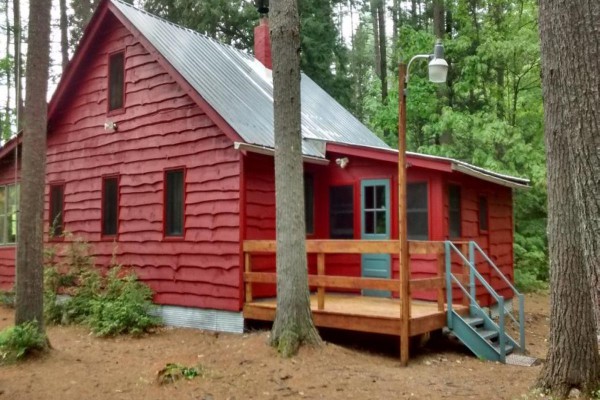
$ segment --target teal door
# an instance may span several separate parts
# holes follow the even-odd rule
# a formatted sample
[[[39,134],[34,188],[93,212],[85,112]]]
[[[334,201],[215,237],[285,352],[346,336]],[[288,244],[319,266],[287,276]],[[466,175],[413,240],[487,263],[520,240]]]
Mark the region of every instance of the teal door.
[[[361,239],[366,240],[386,240],[390,238],[390,185],[389,180],[363,180],[361,183]],[[363,277],[378,278],[391,278],[391,256],[388,254],[363,254],[361,262],[361,273]],[[388,291],[372,290],[363,290],[363,295],[384,297],[388,297],[392,294]]]

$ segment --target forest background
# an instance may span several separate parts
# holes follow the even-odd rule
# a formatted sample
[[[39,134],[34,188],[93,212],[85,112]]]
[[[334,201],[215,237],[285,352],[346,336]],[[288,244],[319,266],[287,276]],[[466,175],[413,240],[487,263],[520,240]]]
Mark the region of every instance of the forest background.
[[[533,189],[515,191],[515,280],[522,289],[533,290],[544,288],[548,279],[546,224],[546,184],[537,0],[299,0],[302,42],[301,69],[392,147],[397,146],[398,102],[397,66],[400,59],[407,61],[416,54],[430,53],[436,37],[443,39],[450,68],[447,85],[437,86],[428,82],[425,62],[412,65],[407,101],[407,150],[451,157],[499,172],[531,179]],[[252,53],[253,30],[260,18],[251,0],[135,0],[134,4],[175,23],[185,26]],[[2,96],[0,125],[3,141],[15,135],[17,122],[17,105],[22,97],[16,89],[17,53],[25,54],[27,23],[19,6],[27,8],[27,3],[17,0],[0,0],[0,92]],[[51,88],[57,83],[68,58],[73,54],[84,28],[100,0],[54,0]],[[21,50],[16,48],[14,38],[21,36]]]

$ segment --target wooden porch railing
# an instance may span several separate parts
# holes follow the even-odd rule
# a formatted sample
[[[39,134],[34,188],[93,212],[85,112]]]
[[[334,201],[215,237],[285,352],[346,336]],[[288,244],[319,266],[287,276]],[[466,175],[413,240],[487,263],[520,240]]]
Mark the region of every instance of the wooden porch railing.
[[[402,302],[411,300],[412,291],[437,290],[437,310],[443,313],[445,309],[445,274],[444,242],[420,241],[409,241],[409,255],[424,254],[431,254],[436,255],[436,277],[420,279],[410,279],[406,285],[399,279],[390,279],[338,276],[328,276],[325,272],[325,258],[327,254],[398,254],[400,250],[399,241],[331,240],[306,240],[306,246],[307,254],[317,254],[317,274],[308,276],[308,285],[317,288],[317,310],[325,310],[325,293],[327,288],[346,289],[360,289],[385,290],[399,293],[400,303],[399,315],[403,328],[399,334],[402,340],[408,341],[409,337],[403,337],[402,332],[409,332],[411,315],[410,307],[402,308]],[[276,284],[276,272],[252,272],[252,254],[261,253],[276,253],[276,242],[272,240],[246,240],[243,245],[245,263],[244,270],[245,294],[246,302],[253,302],[252,284],[257,283],[263,283]],[[409,265],[400,265],[399,277],[402,277],[402,268],[408,269]],[[403,361],[408,359],[408,354],[401,354]]]

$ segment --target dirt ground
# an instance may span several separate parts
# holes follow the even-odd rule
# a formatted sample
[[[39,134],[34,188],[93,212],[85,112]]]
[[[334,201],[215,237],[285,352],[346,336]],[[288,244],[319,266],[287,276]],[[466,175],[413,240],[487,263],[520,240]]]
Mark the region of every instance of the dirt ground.
[[[65,327],[49,327],[48,332],[53,349],[48,355],[16,365],[0,367],[0,399],[21,400],[84,399],[88,400],[111,399],[191,399],[206,400],[285,399],[517,399],[529,390],[540,370],[540,366],[528,367],[511,366],[481,361],[467,352],[463,347],[444,338],[435,338],[412,356],[409,368],[399,366],[397,339],[378,336],[355,336],[332,331],[322,332],[327,344],[320,349],[306,348],[294,359],[282,359],[266,344],[269,332],[257,330],[243,335],[219,334],[187,329],[160,329],[158,333],[139,338],[122,337],[109,339],[95,338],[83,327],[69,326]],[[534,293],[526,298],[527,345],[531,354],[540,358],[545,357],[548,331],[548,296]],[[204,367],[203,377],[161,386],[156,383],[157,371],[172,362],[192,366],[200,364]],[[0,307],[0,329],[13,323],[13,311]]]

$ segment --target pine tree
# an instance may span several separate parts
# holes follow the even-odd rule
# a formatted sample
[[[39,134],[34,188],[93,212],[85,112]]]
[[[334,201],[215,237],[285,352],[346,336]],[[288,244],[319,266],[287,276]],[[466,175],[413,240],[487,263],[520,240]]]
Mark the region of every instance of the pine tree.
[[[312,320],[309,295],[304,213],[300,86],[300,25],[296,0],[278,0],[271,3],[270,19],[273,65],[275,155],[276,217],[276,234],[277,248],[276,259],[277,281],[277,302],[276,315],[271,334],[271,344],[278,349],[284,357],[294,355],[303,343],[320,344],[321,340]]]

